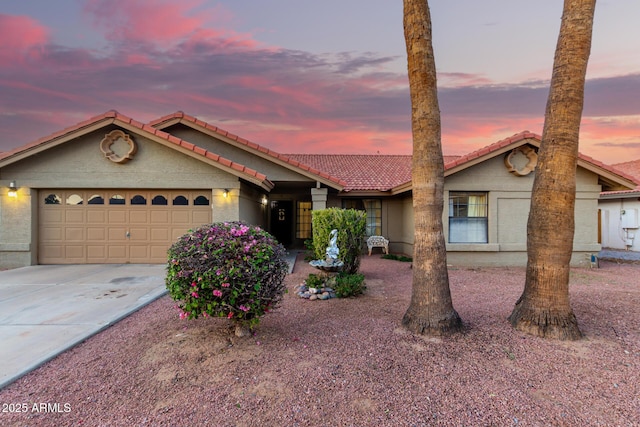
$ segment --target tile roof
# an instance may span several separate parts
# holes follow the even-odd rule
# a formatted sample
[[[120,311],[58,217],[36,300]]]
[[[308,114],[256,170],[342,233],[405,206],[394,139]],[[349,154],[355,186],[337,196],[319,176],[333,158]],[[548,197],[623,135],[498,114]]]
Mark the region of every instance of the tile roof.
[[[615,164],[612,165],[612,167],[629,175],[635,178],[636,182],[640,182],[640,159],[631,161]],[[636,188],[640,190],[640,185]]]
[[[445,161],[445,170],[467,163],[473,160],[495,152],[503,148],[525,139],[533,139],[541,142],[541,137],[534,133],[527,131],[523,131],[512,136],[499,141],[462,156],[460,156],[453,160],[448,162]]]
[[[151,134],[172,144],[194,152],[200,156],[213,161],[228,169],[232,169],[252,181],[258,181],[268,188],[273,188],[273,184],[267,179],[266,175],[262,174],[257,171],[208,151],[196,146],[195,145],[149,125],[141,123],[121,114],[114,110],[110,110],[103,114],[96,116],[25,145],[0,155],[0,161],[7,159],[11,157],[48,144],[56,140],[80,131],[85,128],[104,122],[105,125],[113,123],[132,126],[142,133],[146,133]]]
[[[310,164],[297,160],[293,159],[286,155],[279,153],[229,132],[225,130],[198,119],[196,117],[188,115],[181,111],[179,111],[149,122],[150,126],[162,128],[164,126],[172,125],[176,122],[186,123],[195,125],[221,136],[231,140],[253,151],[281,161],[289,165],[330,181],[342,187],[348,186],[347,182],[334,175],[328,170],[317,168]]]
[[[615,191],[607,191],[601,193],[601,197],[606,198],[615,198],[615,196],[635,197],[640,194],[640,159],[636,160],[616,164],[612,165],[613,168],[634,178],[634,181],[638,184],[635,189],[631,190]]]
[[[303,162],[337,177],[347,182],[345,191],[368,190],[389,191],[397,187],[411,182],[412,155],[353,155],[309,154],[286,154],[289,158]],[[457,166],[463,165],[477,158],[487,155],[521,140],[532,138],[540,140],[539,136],[527,130],[463,156],[453,155],[443,155],[445,170],[451,169]]]
[[[286,154],[290,159],[307,164],[338,178],[347,183],[343,191],[368,190],[388,191],[396,186],[411,180],[411,155],[353,155],[331,154]]]
[[[178,122],[194,125],[233,141],[249,150],[270,158],[288,166],[333,183],[345,191],[388,191],[401,186],[411,185],[411,155],[351,155],[329,154],[281,154],[245,139],[179,111],[145,124],[137,121],[112,110],[96,116],[8,152],[0,153],[0,162],[15,156],[47,145],[72,134],[97,125],[114,123],[132,127],[195,153],[253,181],[257,181],[270,190],[274,185],[265,175],[243,165],[225,158],[165,132],[161,129]],[[444,156],[445,171],[474,164],[474,160],[482,158],[523,140],[532,139],[539,144],[541,136],[528,131],[524,131],[462,156]],[[640,160],[618,164],[613,167],[579,153],[579,160],[633,182],[640,183]],[[615,193],[626,193],[640,190],[639,186],[634,189]]]
[[[457,166],[463,165],[483,156],[485,156],[516,143],[527,139],[531,139],[539,145],[542,139],[540,135],[525,130],[512,136],[499,141],[463,156],[459,157],[453,161],[449,162],[445,162],[445,171],[449,170]],[[611,166],[604,163],[582,153],[578,153],[578,161],[606,171],[613,174],[630,181],[635,182],[639,180],[640,176],[636,177],[624,170],[618,167],[620,165]]]

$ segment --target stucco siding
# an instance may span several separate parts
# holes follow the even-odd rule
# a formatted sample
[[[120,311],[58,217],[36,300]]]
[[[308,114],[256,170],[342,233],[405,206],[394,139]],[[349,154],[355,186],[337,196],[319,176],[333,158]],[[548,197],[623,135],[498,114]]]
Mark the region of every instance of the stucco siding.
[[[412,198],[409,195],[399,199],[397,208],[400,212],[396,220],[400,225],[399,235],[396,238],[395,234],[390,246],[390,251],[395,253],[413,256],[414,231],[413,208]]]
[[[268,207],[261,202],[263,195],[250,186],[245,184],[242,184],[239,201],[239,219],[250,224],[259,226],[264,229],[266,228],[267,208]]]
[[[114,163],[106,158],[100,150],[100,141],[111,129],[105,129],[82,137],[10,165],[3,168],[2,174],[16,180],[20,186],[35,188],[41,187],[54,188],[114,188],[118,187],[131,188],[226,188],[234,185],[239,181],[237,177],[158,143],[132,135],[139,149],[131,161],[123,164]]]
[[[497,209],[495,209],[497,218],[495,226],[490,228],[496,229],[498,237],[494,240],[489,240],[500,244],[501,249],[520,250],[526,250],[527,222],[530,206],[529,193],[517,193],[515,194],[501,193],[495,198],[497,203]]]
[[[602,234],[602,246],[607,248],[640,251],[640,228],[638,228],[640,220],[640,201],[636,198],[621,198],[617,199],[608,199],[600,200],[598,205],[600,209]]]
[[[273,163],[273,159],[268,160],[240,148],[234,146],[218,139],[182,125],[177,125],[167,129],[171,134],[197,145],[221,156],[238,163],[259,171],[267,176],[270,181],[282,181],[297,182],[302,181],[313,182],[313,180],[279,165]]]
[[[11,198],[4,194],[0,195],[0,268],[11,268],[34,264],[33,243],[37,237],[37,227],[33,225],[37,223],[37,206],[34,192],[28,188],[20,188],[16,198]]]
[[[403,226],[403,212],[404,206],[401,198],[395,198],[391,199],[382,200],[382,205],[383,209],[382,214],[382,233],[390,242],[390,250],[392,251],[400,244],[404,243]]]
[[[479,191],[488,193],[488,244],[447,244],[447,262],[452,265],[481,266],[525,266],[527,259],[526,247],[527,225],[534,174],[521,177],[509,173],[504,165],[503,156],[499,156],[445,178],[445,199],[443,215],[443,224],[446,242],[448,242],[449,204],[449,191]],[[600,251],[600,246],[597,242],[597,200],[600,189],[597,175],[585,169],[577,168],[577,188],[575,212],[575,222],[574,253],[572,257],[572,265],[588,265],[590,254]],[[404,239],[391,247],[394,252],[411,253],[413,245],[413,213],[411,199],[407,198],[402,213],[403,217]]]

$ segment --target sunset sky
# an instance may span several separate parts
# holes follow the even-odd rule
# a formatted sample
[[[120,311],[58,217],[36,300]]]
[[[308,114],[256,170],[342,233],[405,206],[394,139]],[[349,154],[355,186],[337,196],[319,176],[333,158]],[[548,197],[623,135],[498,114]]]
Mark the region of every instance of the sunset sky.
[[[401,0],[224,0],[0,0],[0,152],[11,149],[113,109],[132,118],[146,122],[179,110],[282,153],[320,153],[411,154],[410,105],[403,33]],[[562,9],[562,0],[430,0],[445,154],[464,154],[525,130],[541,133]],[[640,0],[598,0],[581,133],[580,152],[611,164],[640,158]]]

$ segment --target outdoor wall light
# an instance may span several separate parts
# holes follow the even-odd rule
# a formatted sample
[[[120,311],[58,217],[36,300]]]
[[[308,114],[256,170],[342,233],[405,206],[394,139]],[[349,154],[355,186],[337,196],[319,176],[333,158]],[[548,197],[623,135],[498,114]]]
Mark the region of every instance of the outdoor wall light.
[[[229,195],[229,191],[228,189],[224,189],[223,192],[223,197],[227,198]]]
[[[15,181],[11,181],[9,185],[9,189],[8,194],[9,197],[17,197],[17,188],[16,183]]]
[[[263,195],[262,199],[261,200],[262,205],[266,206],[268,204],[268,200],[266,196]]]

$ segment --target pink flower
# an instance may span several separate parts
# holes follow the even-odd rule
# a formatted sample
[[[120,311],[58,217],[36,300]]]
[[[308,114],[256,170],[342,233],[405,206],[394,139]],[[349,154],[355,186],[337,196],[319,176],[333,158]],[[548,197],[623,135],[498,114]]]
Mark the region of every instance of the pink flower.
[[[217,297],[221,297],[222,295],[222,291],[221,291],[217,289],[215,290],[213,290],[213,295]]]
[[[226,283],[222,283],[221,286],[226,288],[230,287],[230,283],[224,282]]]
[[[231,319],[233,316],[233,312],[229,312],[227,316],[228,319]]]
[[[196,287],[197,286],[196,282],[192,282],[191,285],[192,287]]]
[[[188,318],[188,313],[187,313],[183,311],[181,311],[179,315],[180,319],[184,319]]]
[[[191,296],[195,297],[193,298],[198,298],[198,296],[199,296],[197,292],[193,291],[192,293],[191,291]]]
[[[221,275],[221,270],[218,269],[216,272],[217,277],[218,276]]]
[[[250,308],[243,305],[241,305],[240,304],[239,309],[245,312],[247,312],[251,309]]]

